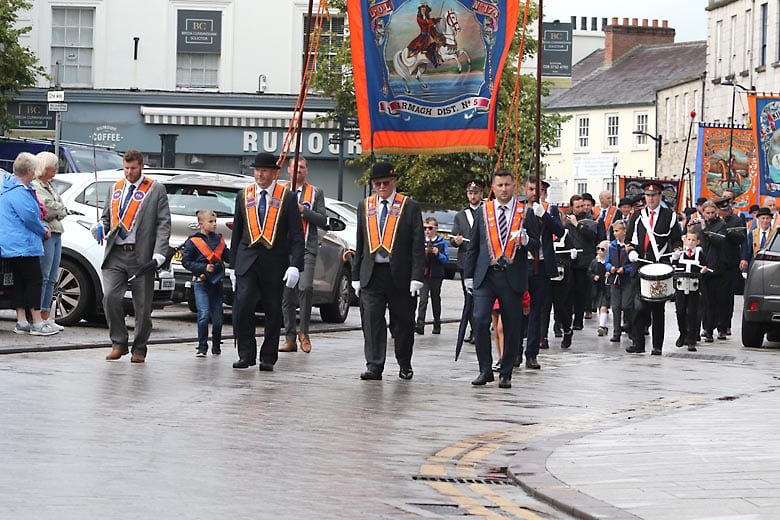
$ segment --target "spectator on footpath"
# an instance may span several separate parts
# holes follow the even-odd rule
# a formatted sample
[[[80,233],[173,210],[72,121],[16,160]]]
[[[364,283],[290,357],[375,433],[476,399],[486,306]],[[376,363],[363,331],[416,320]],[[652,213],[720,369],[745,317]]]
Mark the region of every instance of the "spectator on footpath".
[[[445,273],[444,268],[448,260],[448,247],[444,238],[438,235],[438,220],[433,217],[429,217],[424,220],[425,248],[425,259],[423,275],[423,286],[420,293],[415,330],[416,334],[423,334],[429,298],[430,299],[433,313],[433,325],[432,334],[441,334],[441,289]]]
[[[609,245],[608,241],[604,240],[597,245],[597,255],[591,262],[588,273],[593,283],[594,302],[598,313],[599,324],[598,331],[598,336],[605,336],[608,332],[608,312],[610,305],[610,293],[606,284],[606,277],[607,273],[606,262],[606,256]]]
[[[199,210],[197,214],[199,231],[191,235],[184,244],[181,265],[193,274],[193,288],[197,311],[198,348],[195,356],[205,357],[208,350],[208,332],[209,320],[212,325],[212,355],[221,355],[221,346],[223,319],[223,281],[225,274],[225,260],[229,258],[229,252],[222,234],[216,232],[218,218],[213,210]]]
[[[60,195],[51,185],[51,181],[57,173],[59,162],[56,155],[46,150],[37,154],[38,166],[37,175],[32,184],[40,204],[42,204],[46,211],[44,222],[51,232],[51,237],[44,242],[44,253],[41,258],[42,290],[40,308],[43,321],[49,324],[51,328],[60,331],[65,329],[55,322],[51,314],[52,302],[55,284],[58,278],[59,266],[61,258],[63,225],[62,221],[67,214],[67,209]]]
[[[43,242],[51,237],[51,231],[42,222],[43,210],[39,203],[31,184],[38,169],[38,161],[34,155],[22,151],[13,163],[13,174],[4,175],[0,192],[0,254],[10,267],[14,281],[14,304],[17,316],[17,322],[14,329],[14,333],[47,336],[60,332],[42,320],[40,306],[42,289],[41,258],[44,253]],[[26,311],[29,310],[33,323],[28,322]]]
[[[124,177],[111,186],[108,202],[103,209],[101,220],[107,237],[102,270],[104,286],[103,306],[108,324],[112,350],[105,358],[110,361],[117,360],[129,353],[129,333],[125,322],[124,295],[130,278],[134,277],[131,286],[135,323],[132,347],[131,363],[144,363],[147,353],[147,344],[152,328],[151,315],[154,290],[154,269],[137,276],[140,268],[153,260],[158,268],[164,263],[168,252],[171,228],[171,218],[167,195],[164,186],[143,174],[144,160],[141,151],[131,149],[126,152],[123,158]]]

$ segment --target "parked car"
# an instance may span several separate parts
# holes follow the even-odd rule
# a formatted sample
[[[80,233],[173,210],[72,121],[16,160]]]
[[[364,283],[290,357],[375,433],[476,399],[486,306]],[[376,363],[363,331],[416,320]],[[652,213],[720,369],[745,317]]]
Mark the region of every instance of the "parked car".
[[[757,254],[750,268],[745,285],[743,298],[744,304],[742,316],[742,342],[745,347],[759,347],[763,344],[764,336],[770,341],[780,341],[780,234],[776,234],[768,247]]]
[[[326,215],[330,218],[336,218],[345,223],[345,230],[335,232],[338,236],[342,237],[348,245],[350,250],[354,251],[356,246],[357,220],[357,207],[349,203],[335,199],[325,197]]]
[[[52,184],[61,196],[70,213],[63,221],[64,231],[62,237],[62,256],[57,282],[55,288],[52,312],[57,322],[65,326],[72,325],[83,319],[92,320],[101,319],[103,290],[101,267],[106,246],[97,243],[89,230],[97,220],[112,184],[124,175],[119,171],[98,172],[96,183],[94,173],[75,173],[59,175],[52,180]],[[174,286],[173,271],[169,268],[156,271],[154,285],[153,308],[159,309],[171,303]],[[130,290],[125,293],[125,303],[128,310],[132,309]],[[95,196],[99,205],[96,211]]]
[[[168,193],[172,219],[171,245],[177,246],[183,243],[198,227],[196,211],[202,209],[212,209],[217,215],[217,231],[222,233],[229,246],[231,238],[236,195],[253,179],[244,176],[227,174],[185,173],[163,181]],[[314,278],[313,305],[319,307],[323,321],[340,324],[346,320],[349,310],[349,303],[352,257],[348,243],[335,233],[345,231],[345,223],[339,219],[331,217],[328,224],[334,231],[321,233]],[[172,264],[176,280],[174,299],[179,298],[188,302],[191,310],[195,310],[194,296],[191,289],[191,274],[181,266],[181,253],[173,258]],[[224,286],[226,304],[232,304],[232,286],[226,276]]]
[[[97,163],[97,170],[104,170],[122,168],[123,164],[123,159],[121,154],[111,148],[89,144],[66,141],[59,141],[59,173],[80,172],[90,172],[95,171],[95,163]],[[2,136],[0,140],[0,166],[10,171],[14,160],[22,151],[36,154],[43,151],[55,152],[55,140],[48,139],[13,137]]]
[[[444,208],[436,208],[423,204],[421,204],[423,222],[427,217],[433,217],[437,219],[439,228],[438,233],[441,236],[447,241],[448,249],[448,261],[445,267],[445,278],[452,279],[458,271],[457,260],[459,252],[457,246],[452,245],[449,241],[454,223],[454,218],[458,211]]]

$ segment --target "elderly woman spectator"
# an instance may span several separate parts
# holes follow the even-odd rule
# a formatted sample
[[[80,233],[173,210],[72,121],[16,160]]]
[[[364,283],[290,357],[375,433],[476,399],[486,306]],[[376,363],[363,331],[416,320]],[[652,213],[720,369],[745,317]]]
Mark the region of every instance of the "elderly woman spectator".
[[[43,243],[44,253],[41,258],[42,290],[40,306],[42,320],[57,330],[63,330],[63,327],[55,323],[51,315],[52,300],[55,286],[58,276],[62,245],[63,220],[67,214],[67,209],[59,194],[53,187],[50,182],[57,173],[59,162],[56,155],[46,150],[35,155],[38,161],[38,170],[32,184],[39,202],[45,209],[44,223],[51,233],[51,237]]]
[[[17,321],[14,332],[42,336],[52,335],[58,332],[42,320],[40,309],[42,282],[40,258],[44,253],[43,242],[50,238],[51,233],[42,221],[42,211],[31,184],[38,170],[38,162],[35,156],[23,151],[15,160],[13,165],[14,175],[5,175],[0,190],[0,253],[10,267],[14,280],[14,297],[17,316]],[[26,312],[29,309],[32,319],[32,324],[28,323]]]

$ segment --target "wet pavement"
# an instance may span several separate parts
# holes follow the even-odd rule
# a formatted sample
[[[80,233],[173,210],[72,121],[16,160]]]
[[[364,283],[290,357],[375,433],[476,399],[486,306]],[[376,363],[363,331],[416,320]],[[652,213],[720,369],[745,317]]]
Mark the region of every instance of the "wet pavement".
[[[399,380],[395,361],[389,356],[383,381],[365,383],[357,378],[364,366],[356,308],[341,331],[314,333],[312,353],[281,354],[274,373],[232,369],[233,349],[225,348],[222,357],[195,358],[194,318],[175,308],[155,315],[154,339],[167,342],[152,346],[145,365],[105,361],[106,329],[76,326],[53,338],[35,338],[11,334],[13,320],[0,316],[0,349],[75,347],[80,350],[0,354],[0,518],[285,518],[645,518],[649,519],[776,518],[780,507],[780,415],[776,410],[780,352],[776,348],[744,349],[740,345],[738,319],[731,339],[701,346],[695,354],[667,347],[662,358],[624,353],[625,341],[619,345],[597,336],[593,319],[576,335],[570,352],[554,347],[540,354],[541,370],[516,369],[511,390],[469,385],[478,372],[473,347],[467,344],[460,362],[452,361],[456,324],[445,324],[442,335],[416,336],[413,381]],[[459,282],[445,282],[444,317],[457,317]],[[668,318],[667,345],[677,337]]]

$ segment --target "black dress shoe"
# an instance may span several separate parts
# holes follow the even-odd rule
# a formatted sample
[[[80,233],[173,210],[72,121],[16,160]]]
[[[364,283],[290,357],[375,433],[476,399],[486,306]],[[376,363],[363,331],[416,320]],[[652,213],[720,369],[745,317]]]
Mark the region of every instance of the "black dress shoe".
[[[653,348],[651,352],[651,355],[657,356],[661,356],[662,354],[662,350]]]
[[[531,369],[540,369],[541,367],[539,363],[538,362],[536,357],[528,357],[526,360],[526,368]]]
[[[563,349],[567,349],[571,346],[572,342],[573,332],[571,329],[570,331],[564,332],[563,337],[561,344],[561,348]]]
[[[549,343],[548,339],[541,339],[540,342],[539,348],[542,349],[549,349]]]
[[[259,371],[274,371],[274,365],[270,363],[266,363],[262,362],[259,365]]]
[[[481,386],[494,381],[494,376],[491,370],[487,372],[481,372],[476,379],[472,381],[472,385],[477,386]]]
[[[410,368],[401,368],[398,375],[400,379],[407,380],[411,380],[413,377],[413,370]]]
[[[727,336],[725,332],[719,332],[717,338],[719,340],[726,340],[727,338]]]
[[[558,330],[554,330],[554,336],[557,338],[561,338],[563,335],[562,331]]]
[[[257,363],[253,360],[243,359],[239,359],[239,360],[233,363],[233,365],[232,365],[234,369],[243,369],[248,368],[255,365]]]
[[[473,335],[469,335],[465,340],[465,342],[470,344],[474,344],[474,340]]]
[[[432,330],[432,334],[439,335],[437,334],[441,334],[441,329],[439,328],[435,328],[435,326]]]
[[[522,355],[518,355],[515,359],[513,365],[516,368],[521,366],[522,362]]]
[[[499,378],[499,382],[498,386],[503,389],[507,389],[511,388],[511,378],[507,376],[500,376]]]
[[[382,375],[378,373],[367,370],[367,371],[364,372],[360,374],[360,379],[363,380],[382,380]]]
[[[420,335],[424,335],[424,325],[415,325],[415,332]]]
[[[675,346],[679,348],[685,345],[685,339],[682,334],[677,339],[675,343]]]
[[[710,343],[714,342],[714,339],[712,333],[706,333],[704,336],[704,340],[706,343]]]
[[[687,350],[691,352],[696,352],[697,350],[698,349],[694,346],[696,345],[688,345]]]
[[[572,330],[583,330],[583,328],[584,328],[582,324],[572,325]]]
[[[620,336],[612,336],[609,341],[612,342],[620,342],[621,340]]]
[[[630,346],[626,348],[626,352],[631,353],[644,353],[645,351],[645,347],[639,347],[634,345],[630,345]]]

